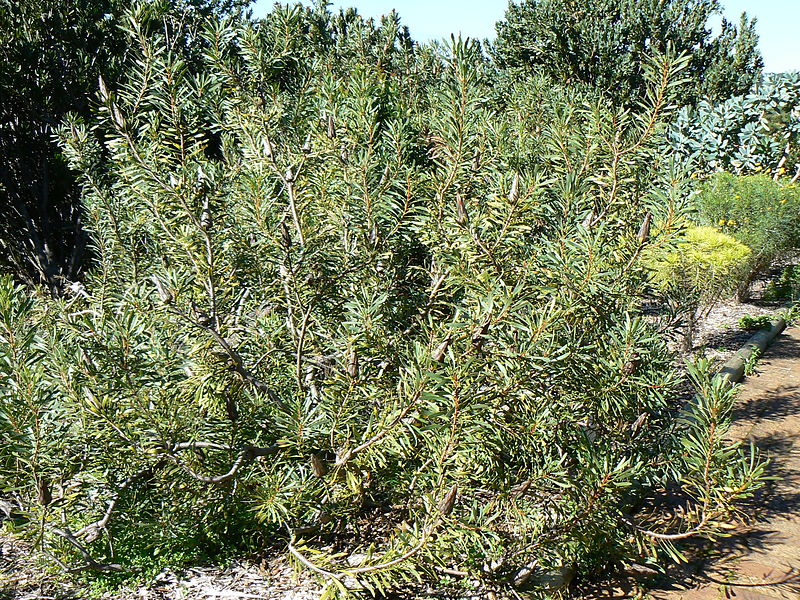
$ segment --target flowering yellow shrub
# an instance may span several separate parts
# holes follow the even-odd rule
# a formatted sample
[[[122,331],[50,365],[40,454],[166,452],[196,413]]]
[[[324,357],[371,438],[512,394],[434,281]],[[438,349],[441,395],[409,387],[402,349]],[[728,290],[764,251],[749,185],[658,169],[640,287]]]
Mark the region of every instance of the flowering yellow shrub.
[[[727,173],[718,173],[706,181],[697,197],[698,219],[701,224],[714,224],[753,250],[741,282],[740,297],[744,294],[749,283],[758,273],[769,266],[778,255],[798,246],[800,226],[800,194],[796,185],[777,182],[765,175],[737,176]]]

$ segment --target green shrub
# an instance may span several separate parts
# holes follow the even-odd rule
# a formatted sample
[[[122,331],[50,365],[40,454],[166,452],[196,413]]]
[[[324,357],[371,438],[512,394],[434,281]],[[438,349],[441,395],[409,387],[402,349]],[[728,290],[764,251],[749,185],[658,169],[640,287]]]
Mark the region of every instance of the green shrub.
[[[654,3],[632,2],[624,0],[584,0],[578,8],[573,0],[526,0],[509,3],[504,19],[497,23],[497,40],[491,48],[495,60],[509,68],[546,73],[553,80],[585,85],[623,105],[634,106],[644,97],[648,85],[642,76],[642,63],[650,50],[672,47],[689,55],[692,61],[686,72],[687,84],[680,87],[680,105],[695,105],[700,98],[726,99],[734,95],[747,93],[754,82],[760,79],[762,66],[754,20],[743,15],[738,24],[726,21],[716,36],[709,25],[721,11],[717,0],[664,0]]]
[[[698,318],[717,303],[722,296],[735,292],[748,266],[752,252],[749,248],[732,237],[712,227],[689,227],[676,238],[674,245],[657,248],[647,256],[647,261],[654,273],[654,280],[659,288],[670,297],[678,301],[685,316],[684,351],[692,348],[694,329]]]
[[[281,543],[298,562],[327,581],[331,593],[345,593],[345,581],[379,592],[414,579],[440,580],[439,568],[464,572],[493,584],[534,585],[543,571],[566,567],[584,574],[627,556],[659,551],[647,519],[623,516],[634,497],[654,488],[683,484],[698,507],[674,526],[697,534],[711,533],[735,496],[754,487],[754,463],[728,461],[718,470],[720,422],[695,421],[690,432],[677,420],[671,396],[679,381],[664,339],[638,313],[649,279],[640,257],[670,235],[685,204],[687,187],[678,168],[657,155],[654,136],[685,60],[655,58],[649,67],[651,105],[636,115],[601,105],[551,107],[545,120],[534,118],[526,108],[545,95],[519,96],[502,112],[489,107],[481,46],[459,41],[437,51],[412,46],[393,17],[374,27],[345,14],[334,19],[321,3],[313,12],[280,7],[267,23],[214,22],[202,33],[203,63],[195,72],[168,49],[179,21],[161,31],[130,16],[130,78],[117,89],[101,89],[92,121],[72,119],[58,131],[65,155],[78,174],[97,261],[83,288],[66,298],[32,301],[6,279],[0,282],[0,477],[29,518],[29,532],[51,555],[80,569],[114,571],[142,566],[142,555],[164,556]],[[650,219],[666,225],[648,236]],[[317,41],[320,55],[304,54]]]
[[[667,129],[666,141],[680,156],[682,160],[693,161],[700,175],[710,175],[721,170],[743,176],[761,173],[777,177],[786,176],[796,178],[800,172],[800,131],[797,108],[800,104],[800,75],[796,72],[782,73],[766,73],[759,79],[747,94],[733,97],[718,103],[702,100],[695,106],[683,107]]]
[[[741,300],[746,298],[748,287],[754,277],[765,270],[781,254],[797,247],[800,242],[800,185],[777,182],[763,175],[737,176],[727,173],[718,173],[704,183],[697,198],[698,218],[701,223],[718,227],[752,249],[747,269],[738,290]]]
[[[763,315],[755,317],[748,314],[741,317],[738,321],[738,326],[742,329],[749,331],[768,328],[771,327],[771,319],[768,315]]]
[[[86,117],[90,116],[99,73],[108,81],[115,82],[125,58],[127,45],[123,29],[127,24],[123,14],[132,3],[124,0],[94,0],[76,3],[71,0],[17,0],[2,2],[0,9],[0,188],[0,270],[32,285],[45,284],[56,294],[80,277],[91,260],[82,223],[79,187],[54,139],[54,130],[62,119],[73,112]],[[188,24],[198,27],[209,17],[221,18],[243,4],[237,0],[171,0],[146,2],[139,14],[151,22],[160,23],[166,13],[184,19],[186,39],[173,39],[173,49],[188,60],[202,49]]]
[[[768,301],[787,300],[796,300],[800,291],[800,273],[795,265],[789,265],[781,270],[780,274],[776,279],[770,280],[764,293],[763,299]]]

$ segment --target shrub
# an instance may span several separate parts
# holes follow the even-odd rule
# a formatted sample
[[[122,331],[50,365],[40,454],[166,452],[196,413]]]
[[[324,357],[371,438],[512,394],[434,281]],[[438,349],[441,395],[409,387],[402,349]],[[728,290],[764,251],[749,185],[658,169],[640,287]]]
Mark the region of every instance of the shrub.
[[[98,75],[102,72],[107,81],[116,81],[126,53],[123,12],[132,3],[119,0],[95,0],[77,3],[67,0],[20,0],[3,2],[0,11],[0,270],[30,284],[44,284],[56,293],[80,278],[89,261],[86,236],[82,228],[79,187],[54,139],[54,128],[70,112],[89,117]],[[234,0],[172,0],[168,2],[150,2],[143,6],[140,16],[158,23],[167,12],[198,25],[207,17],[233,11],[241,2]],[[173,48],[187,59],[198,49],[195,36],[185,26],[186,40],[173,40]]]
[[[723,19],[719,35],[713,35],[708,23],[722,11],[717,0],[665,0],[655,3],[630,2],[623,0],[523,0],[509,3],[504,19],[497,23],[497,39],[491,53],[503,67],[543,72],[556,81],[583,84],[625,105],[635,106],[648,90],[642,68],[649,51],[663,51],[671,47],[690,56],[690,65],[685,74],[689,82],[678,90],[681,104],[694,104],[701,98],[723,99],[747,92],[754,81],[759,79],[763,64],[757,44],[754,21],[743,14],[738,25]]]
[[[740,318],[737,325],[742,329],[752,331],[771,327],[771,319],[768,315],[763,315],[755,317],[748,314]]]
[[[779,276],[775,279],[770,280],[764,293],[763,298],[768,301],[785,300],[797,300],[800,289],[800,273],[795,265],[787,265],[781,272]]]
[[[704,183],[697,198],[698,218],[701,223],[718,227],[749,247],[752,251],[745,274],[738,288],[740,299],[746,299],[748,286],[756,276],[770,266],[778,256],[796,247],[800,241],[800,188],[795,184],[777,182],[763,175],[737,176],[727,173],[718,173]]]
[[[674,245],[655,249],[648,257],[648,262],[654,272],[654,280],[663,292],[672,298],[678,300],[684,314],[685,326],[683,339],[685,352],[692,349],[693,335],[697,319],[723,296],[736,290],[750,258],[751,250],[730,236],[712,227],[688,227],[675,241]]]
[[[160,558],[179,547],[219,549],[282,542],[299,564],[326,579],[331,593],[346,593],[345,582],[378,592],[414,579],[437,579],[441,567],[495,583],[533,584],[542,570],[563,567],[585,573],[618,558],[657,549],[646,518],[622,517],[634,497],[645,489],[698,480],[698,508],[674,526],[693,533],[710,533],[734,496],[755,486],[750,463],[729,461],[712,479],[695,471],[721,452],[706,440],[725,429],[699,421],[691,432],[680,429],[670,397],[678,382],[664,341],[637,313],[649,277],[640,256],[670,233],[686,199],[681,174],[655,152],[654,134],[685,60],[653,59],[649,109],[636,115],[598,105],[551,109],[548,122],[532,119],[526,96],[497,112],[488,107],[481,48],[459,40],[437,53],[407,45],[396,19],[344,29],[322,57],[306,57],[294,36],[329,25],[330,14],[310,13],[279,9],[267,23],[213,22],[203,33],[203,67],[195,71],[168,49],[173,30],[146,29],[131,15],[129,80],[116,89],[101,89],[93,120],[72,119],[58,131],[65,154],[79,176],[98,263],[74,297],[33,302],[6,280],[0,282],[0,475],[30,518],[30,532],[55,557],[80,569],[111,571],[133,568],[147,551]],[[438,76],[428,84],[416,78],[420,64],[434,63]],[[292,65],[292,81],[275,78],[276,65]],[[646,232],[651,218],[665,225],[656,235]]]
[[[776,177],[787,176],[797,179],[800,174],[800,74],[794,73],[766,74],[753,86],[749,93],[730,98],[716,104],[706,101],[699,102],[696,107],[685,107],[680,110],[667,132],[668,145],[684,159],[695,161],[700,175],[705,176],[722,170],[740,175],[763,173]]]

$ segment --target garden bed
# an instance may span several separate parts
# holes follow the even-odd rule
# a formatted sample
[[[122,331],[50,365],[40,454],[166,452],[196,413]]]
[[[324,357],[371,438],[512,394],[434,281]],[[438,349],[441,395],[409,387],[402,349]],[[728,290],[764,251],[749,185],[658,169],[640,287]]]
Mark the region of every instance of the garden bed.
[[[770,284],[779,279],[783,270],[797,262],[797,256],[791,255],[778,260],[765,275],[751,285],[749,302],[739,302],[734,298],[730,298],[720,303],[709,311],[706,317],[699,323],[696,333],[693,354],[702,354],[716,362],[723,363],[733,356],[749,339],[754,332],[740,327],[740,321],[747,317],[767,317],[773,319],[786,312],[791,305],[791,301],[784,299],[773,299],[769,297]]]
[[[758,302],[740,303],[732,301],[720,305],[711,311],[706,319],[701,325],[694,349],[694,353],[704,353],[707,358],[722,363],[732,357],[753,334],[752,330],[742,329],[739,325],[739,320],[746,316],[757,317],[764,316],[774,318],[786,309],[785,305],[772,303],[767,304]]]

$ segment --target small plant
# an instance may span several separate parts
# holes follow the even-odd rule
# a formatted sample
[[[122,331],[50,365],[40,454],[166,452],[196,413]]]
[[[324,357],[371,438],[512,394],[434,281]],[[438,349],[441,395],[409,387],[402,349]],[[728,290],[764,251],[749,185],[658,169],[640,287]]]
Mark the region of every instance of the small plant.
[[[800,320],[800,306],[796,303],[787,309],[780,314],[784,321],[787,327],[794,325]]]
[[[745,361],[744,370],[744,375],[748,377],[752,376],[756,373],[756,369],[757,365],[762,353],[759,348],[756,347],[752,349],[750,354]]]
[[[783,269],[777,279],[770,281],[764,293],[763,299],[768,301],[791,300],[796,299],[800,290],[800,272],[796,269],[795,265],[789,265]]]
[[[738,320],[738,324],[739,328],[749,331],[752,331],[769,328],[771,325],[771,318],[767,315],[753,316],[746,314]]]

